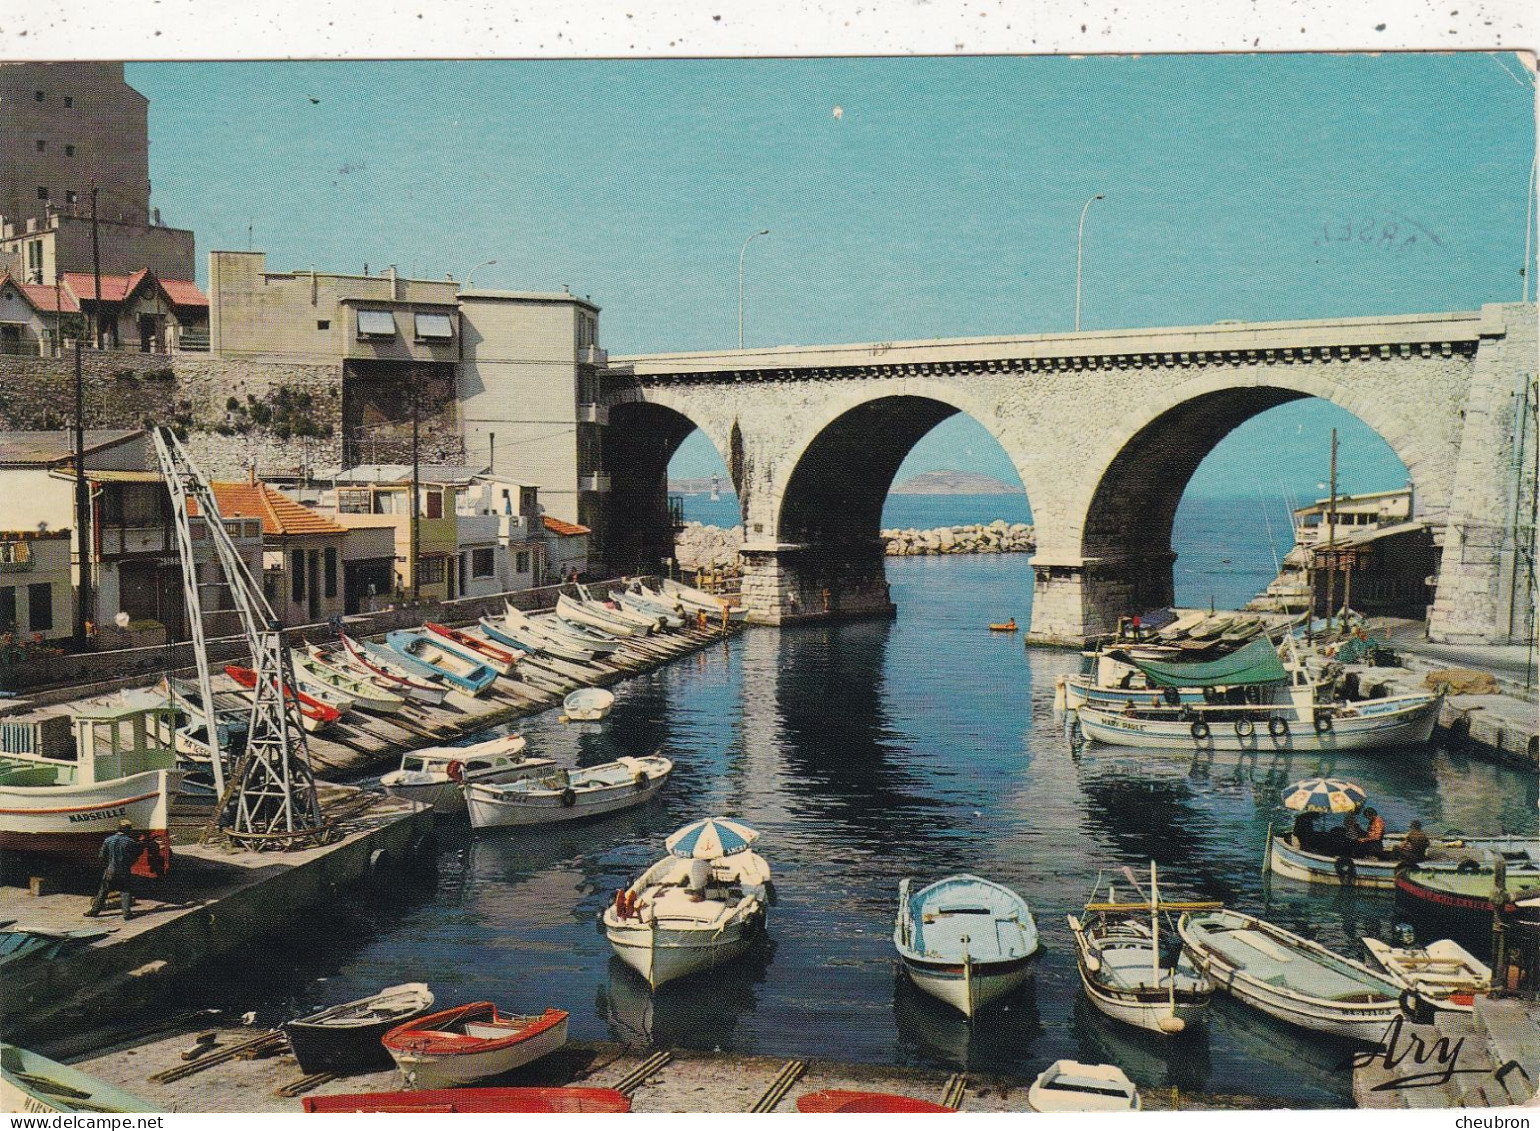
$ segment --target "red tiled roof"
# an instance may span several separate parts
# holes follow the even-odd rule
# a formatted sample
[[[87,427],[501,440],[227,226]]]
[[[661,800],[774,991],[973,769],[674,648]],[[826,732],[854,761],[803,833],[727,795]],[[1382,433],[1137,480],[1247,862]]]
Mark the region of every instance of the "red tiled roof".
[[[344,534],[347,529],[263,483],[213,482],[211,486],[222,517],[259,517],[263,520],[263,536],[286,536]]]
[[[78,299],[86,301],[95,301],[97,294],[93,272],[65,272],[63,278],[64,286],[68,287]],[[101,279],[101,295],[104,301],[113,302],[122,301],[128,292],[130,276],[102,274]]]
[[[160,278],[151,274],[148,269],[142,268],[131,275],[116,275],[102,274],[101,279],[101,293],[105,302],[122,302],[134,293],[147,279],[157,285],[170,303],[177,306],[207,307],[210,301],[192,281]],[[64,272],[63,285],[80,300],[92,301],[96,294],[94,274],[89,272]]]
[[[193,282],[186,280],[159,278],[161,287],[173,305],[209,307],[209,300]]]
[[[44,313],[56,313],[60,307],[65,312],[79,312],[79,307],[72,293],[62,287],[58,288],[49,285],[26,283],[14,277],[8,271],[0,274],[0,285],[8,284],[14,286],[21,295],[34,309]]]
[[[585,535],[591,533],[590,529],[584,526],[570,523],[552,517],[548,515],[542,516],[545,529],[558,535],[565,536]]]

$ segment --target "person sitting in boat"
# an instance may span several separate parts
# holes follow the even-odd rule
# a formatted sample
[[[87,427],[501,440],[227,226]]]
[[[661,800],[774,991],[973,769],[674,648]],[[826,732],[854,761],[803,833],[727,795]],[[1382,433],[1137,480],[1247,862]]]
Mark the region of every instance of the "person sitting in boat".
[[[1348,813],[1340,826],[1326,830],[1320,835],[1317,852],[1324,855],[1337,856],[1353,855],[1360,840],[1364,833],[1355,813]]]
[[[1364,810],[1364,816],[1370,821],[1367,830],[1358,837],[1354,855],[1369,858],[1380,858],[1384,856],[1383,841],[1387,827],[1375,808],[1369,807]]]
[[[1430,839],[1423,829],[1420,820],[1413,819],[1409,824],[1408,830],[1394,854],[1396,858],[1406,863],[1413,864],[1419,863],[1425,859],[1430,849]]]
[[[1303,851],[1312,852],[1319,843],[1321,836],[1318,825],[1320,814],[1313,812],[1301,812],[1296,816],[1292,831],[1296,846]]]
[[[690,864],[686,878],[686,888],[689,899],[693,902],[701,902],[705,900],[707,887],[711,874],[711,866],[709,861],[701,859],[693,859]]]

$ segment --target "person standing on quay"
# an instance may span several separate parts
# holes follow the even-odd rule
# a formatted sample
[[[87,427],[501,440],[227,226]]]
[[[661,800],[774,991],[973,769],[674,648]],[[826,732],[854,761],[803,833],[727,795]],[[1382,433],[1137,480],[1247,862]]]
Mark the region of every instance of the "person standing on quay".
[[[123,920],[128,922],[132,917],[132,866],[143,850],[143,845],[134,833],[131,820],[123,819],[119,823],[116,831],[105,839],[99,851],[99,858],[105,865],[99,889],[85,915],[93,918],[102,912],[111,891],[115,889],[120,893]]]

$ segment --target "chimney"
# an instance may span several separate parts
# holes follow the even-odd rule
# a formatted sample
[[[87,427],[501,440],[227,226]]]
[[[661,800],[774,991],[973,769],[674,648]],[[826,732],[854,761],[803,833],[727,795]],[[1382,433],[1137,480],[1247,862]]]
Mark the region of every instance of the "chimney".
[[[394,264],[390,264],[385,273],[390,281],[390,299],[395,302],[399,297],[398,289],[397,266]]]

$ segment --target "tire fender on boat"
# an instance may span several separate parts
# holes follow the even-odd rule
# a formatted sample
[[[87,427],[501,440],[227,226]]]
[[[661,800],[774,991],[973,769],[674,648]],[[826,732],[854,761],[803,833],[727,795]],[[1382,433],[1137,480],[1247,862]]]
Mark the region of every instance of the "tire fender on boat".
[[[1204,719],[1197,719],[1192,722],[1190,729],[1191,734],[1194,739],[1199,742],[1207,740],[1211,733],[1209,724]]]
[[[382,888],[389,881],[394,861],[389,850],[385,848],[378,848],[371,851],[366,866],[365,881],[368,886],[374,888]]]
[[[1255,725],[1254,721],[1248,718],[1236,719],[1234,726],[1235,732],[1238,737],[1244,738],[1251,737],[1255,732]]]
[[[1314,729],[1319,734],[1325,734],[1331,732],[1333,728],[1333,720],[1331,714],[1323,712],[1315,715],[1314,722]]]
[[[1434,1023],[1435,1009],[1414,989],[1409,987],[1403,990],[1399,998],[1399,1005],[1404,1014],[1416,1024],[1430,1024]]]
[[[635,788],[639,791],[644,790],[647,786],[649,778],[646,772],[642,770],[638,770],[635,774],[633,780]]]
[[[1357,882],[1356,863],[1353,857],[1346,855],[1335,858],[1334,867],[1338,878],[1346,885],[1352,885]]]
[[[1287,720],[1281,717],[1275,716],[1269,719],[1268,727],[1270,735],[1275,738],[1280,738],[1287,737],[1290,732],[1289,724]]]
[[[570,787],[566,787],[560,795],[560,802],[563,807],[572,807],[576,804],[577,798],[575,790]]]

